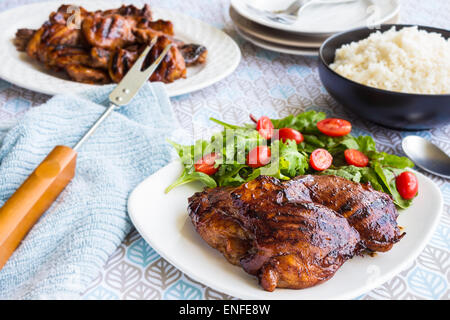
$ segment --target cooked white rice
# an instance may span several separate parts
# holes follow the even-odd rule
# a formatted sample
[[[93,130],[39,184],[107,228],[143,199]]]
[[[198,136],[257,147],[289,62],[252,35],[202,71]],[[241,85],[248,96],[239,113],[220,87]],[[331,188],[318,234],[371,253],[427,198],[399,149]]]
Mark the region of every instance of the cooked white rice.
[[[354,81],[373,87],[393,91],[411,93],[434,94],[450,94],[450,42],[437,33],[430,33],[415,27],[403,28],[397,32],[394,27],[382,33],[378,31],[372,34],[367,38],[360,41],[344,45],[336,51],[335,62],[329,66],[339,74]]]

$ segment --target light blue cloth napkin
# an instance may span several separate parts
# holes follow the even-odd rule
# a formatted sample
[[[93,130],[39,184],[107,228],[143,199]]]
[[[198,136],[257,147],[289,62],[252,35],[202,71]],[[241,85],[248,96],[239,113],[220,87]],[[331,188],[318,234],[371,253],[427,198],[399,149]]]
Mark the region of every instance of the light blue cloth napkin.
[[[138,183],[170,161],[173,154],[166,139],[177,126],[168,97],[162,84],[145,85],[129,105],[113,112],[79,151],[75,178],[33,228],[0,273],[0,299],[77,299],[98,274],[108,258],[131,230],[131,223],[127,213],[127,201],[129,194]],[[60,95],[54,97],[43,105],[32,109],[6,134],[0,149],[0,207],[5,202],[43,159],[57,145],[72,146],[94,122],[105,109],[108,96],[113,87],[108,86],[99,90],[89,91],[80,97]]]

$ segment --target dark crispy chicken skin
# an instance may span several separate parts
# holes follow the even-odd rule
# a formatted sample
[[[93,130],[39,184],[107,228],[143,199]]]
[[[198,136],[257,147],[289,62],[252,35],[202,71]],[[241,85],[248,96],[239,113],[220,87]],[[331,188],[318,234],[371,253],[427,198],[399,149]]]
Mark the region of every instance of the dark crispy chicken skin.
[[[208,189],[191,197],[189,201],[189,214],[196,229],[207,243],[221,252],[231,263],[241,265],[245,271],[258,277],[261,285],[265,290],[272,291],[277,287],[297,289],[310,287],[329,279],[345,261],[361,251],[359,234],[348,222],[345,218],[329,208],[312,202],[296,203],[288,203],[283,192],[283,183],[274,178],[260,177],[238,188],[222,188]]]
[[[92,47],[91,51],[90,52],[91,59],[90,66],[95,68],[99,68],[107,70],[108,68],[108,64],[112,54],[113,53],[109,50],[96,47]]]
[[[137,28],[145,30],[150,29],[161,32],[161,33],[169,36],[173,36],[174,34],[173,28],[173,24],[171,21],[163,20],[160,19],[155,21],[152,21],[146,18],[141,18],[137,24]]]
[[[90,15],[90,12],[89,12],[82,7],[80,7],[72,5],[61,5],[57,10],[57,11],[51,13],[49,17],[49,20],[51,24],[57,24],[66,25],[69,21],[70,17],[80,19],[80,23],[86,16]]]
[[[132,51],[124,49],[117,48],[114,52],[109,60],[109,64],[108,68],[109,74],[111,78],[114,82],[119,82],[125,75],[132,66],[137,59],[139,52],[137,51]]]
[[[262,176],[237,188],[220,187],[197,193],[189,199],[188,211],[196,230],[207,243],[221,252],[229,262],[240,266],[248,273],[257,276],[261,285],[265,290],[272,291],[277,287],[299,289],[313,286],[331,278],[344,262],[367,249],[375,251],[387,251],[401,238],[396,221],[397,213],[391,199],[386,195],[370,188],[335,176],[302,176],[289,181],[282,181],[271,177]],[[343,208],[344,203],[348,203],[345,210]]]
[[[145,4],[141,10],[133,5],[122,5],[120,8],[107,10],[103,11],[99,10],[100,11],[96,11],[96,13],[100,13],[105,15],[114,14],[118,14],[124,16],[130,16],[135,18],[152,20],[152,13],[150,8],[148,4]]]
[[[110,82],[107,72],[98,69],[86,67],[79,65],[72,64],[65,67],[65,69],[69,76],[79,82],[93,84],[105,84]]]
[[[84,49],[80,48],[62,45],[58,45],[54,46],[49,46],[45,47],[45,50],[38,50],[38,57],[40,61],[44,62],[47,68],[59,71],[69,65],[88,65],[91,59],[90,56]]]
[[[52,51],[55,46],[70,46],[75,47],[82,48],[83,44],[83,39],[80,30],[70,28],[64,25],[58,24],[52,24],[46,23],[39,29],[35,32],[28,42],[26,50],[28,55],[31,57],[37,58],[44,55],[44,52],[48,50],[48,47],[52,47]],[[41,60],[43,63],[47,62]]]
[[[126,6],[124,5],[117,9],[102,11],[98,11],[93,14],[86,17],[82,23],[82,30],[87,40],[92,46],[96,46],[101,48],[110,49],[127,46],[135,42],[135,38],[133,31],[137,26],[140,21],[147,21],[151,20],[152,14],[147,4],[141,10],[132,5]]]
[[[37,30],[23,28],[25,29],[19,29],[17,30],[15,39],[13,40],[14,44],[15,45],[17,50],[22,52],[26,51],[27,45],[30,40],[33,36],[36,31]]]
[[[385,193],[376,191],[368,185],[353,182],[340,177],[335,177],[329,180],[329,176],[312,175],[298,177],[286,183],[289,187],[287,188],[286,195],[290,202],[304,202],[306,199],[326,206],[347,218],[350,224],[359,232],[364,246],[371,251],[385,252],[391,249],[394,243],[398,242],[404,235],[399,229],[396,221],[398,214],[396,207],[389,195]]]
[[[232,188],[219,188],[215,189],[210,189],[201,193],[197,193],[189,199],[189,213],[196,230],[209,245],[219,250],[231,264],[239,265],[241,259],[245,256],[252,246],[251,240],[253,236],[250,231],[246,230],[232,214],[239,209],[230,207],[232,200],[231,196]]]
[[[116,14],[105,15],[101,14],[95,14],[84,19],[81,25],[84,36],[90,45],[106,49],[112,49],[129,45],[135,41],[135,37],[133,31],[136,25],[136,20],[131,17],[123,16]]]

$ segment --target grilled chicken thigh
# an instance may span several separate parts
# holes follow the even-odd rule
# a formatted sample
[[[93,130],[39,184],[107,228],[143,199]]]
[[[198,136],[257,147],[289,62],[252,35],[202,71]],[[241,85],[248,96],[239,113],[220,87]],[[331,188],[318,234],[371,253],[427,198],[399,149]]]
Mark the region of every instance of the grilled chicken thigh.
[[[65,67],[65,70],[71,78],[79,82],[91,84],[104,84],[109,83],[108,73],[102,70],[86,67],[79,65],[72,64]]]
[[[17,50],[20,51],[26,51],[26,50],[28,43],[33,36],[36,31],[36,30],[24,28],[22,29],[18,29],[17,33],[16,31],[16,36],[13,41],[14,45],[15,45]]]
[[[388,196],[373,189],[335,176],[302,176],[289,181],[281,181],[273,177],[261,176],[237,188],[227,187],[219,187],[194,194],[189,200],[188,211],[195,228],[202,238],[212,247],[220,251],[230,263],[241,266],[248,273],[257,276],[261,285],[265,290],[272,291],[277,287],[299,289],[313,286],[331,278],[343,263],[355,255],[361,254],[364,250],[383,251],[389,250],[401,237],[396,221],[397,214],[392,202]]]
[[[112,53],[110,50],[105,49],[96,47],[92,47],[90,54],[91,57],[90,66],[95,68],[108,69],[109,63]]]
[[[84,19],[82,23],[82,31],[86,39],[91,46],[107,49],[109,50],[130,45],[136,40],[132,30],[136,27],[136,21],[133,17],[129,17],[116,14],[105,15],[99,13]]]
[[[26,50],[27,53],[30,57],[37,58],[41,61],[50,65],[50,61],[42,60],[42,58],[47,50],[52,50],[56,47],[73,47],[83,49],[83,40],[81,32],[77,29],[73,29],[61,24],[52,24],[46,23],[41,28],[34,32],[27,45]]]
[[[73,19],[73,23],[76,23],[78,18],[80,22],[87,16],[92,14],[86,10],[82,7],[78,7],[73,5],[62,5],[56,10],[58,11],[52,12],[49,16],[49,22],[52,24],[56,24],[67,25],[70,19]]]

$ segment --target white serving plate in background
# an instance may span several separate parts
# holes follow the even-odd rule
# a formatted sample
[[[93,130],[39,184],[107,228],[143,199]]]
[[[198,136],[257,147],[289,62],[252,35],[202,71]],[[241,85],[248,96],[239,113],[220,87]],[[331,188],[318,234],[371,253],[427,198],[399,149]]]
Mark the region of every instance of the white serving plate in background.
[[[376,25],[384,23],[397,15],[400,9],[400,0],[360,0],[348,3],[311,5],[306,8],[300,13],[299,18],[295,23],[290,25],[276,22],[266,18],[263,14],[257,13],[248,7],[248,5],[259,9],[272,11],[286,9],[294,0],[231,0],[232,7],[242,16],[257,23],[276,29],[308,35],[321,36],[330,35],[350,29],[371,25]]]
[[[59,1],[43,2],[17,7],[0,13],[0,42],[2,50],[0,50],[0,78],[19,86],[34,91],[52,95],[62,93],[78,93],[100,85],[84,84],[69,80],[45,68],[38,62],[28,57],[25,53],[17,51],[12,41],[18,28],[39,28],[48,18],[49,14],[61,5],[66,4],[67,0],[57,0]],[[241,54],[238,46],[230,37],[220,30],[194,18],[165,9],[159,9],[152,6],[151,9],[155,19],[171,20],[174,25],[174,31],[177,38],[188,43],[195,43],[203,45],[208,49],[208,56],[206,64],[187,68],[187,79],[181,79],[166,85],[169,96],[175,96],[195,91],[209,86],[231,74],[240,62]],[[103,10],[122,6],[122,2],[101,0],[80,1],[69,1],[70,4],[83,6],[87,10]]]

